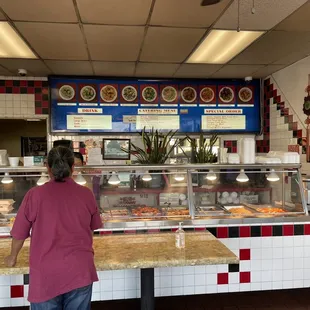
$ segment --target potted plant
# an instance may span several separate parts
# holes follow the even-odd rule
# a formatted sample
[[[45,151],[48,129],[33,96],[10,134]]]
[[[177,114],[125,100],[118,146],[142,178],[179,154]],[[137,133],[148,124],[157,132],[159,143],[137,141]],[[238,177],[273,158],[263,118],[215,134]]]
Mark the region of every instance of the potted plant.
[[[218,136],[216,135],[212,135],[210,139],[205,138],[203,133],[200,133],[199,138],[199,139],[194,138],[187,136],[186,135],[186,139],[190,142],[191,146],[191,162],[194,163],[216,163],[217,161],[217,155],[213,153],[213,148],[215,144],[218,140]],[[198,174],[198,180],[195,180],[199,182],[197,183],[201,185],[204,183],[204,175],[202,174]],[[201,173],[204,170],[200,170]]]
[[[139,134],[142,139],[143,146],[142,148],[131,142],[130,144],[131,146],[130,151],[131,155],[135,156],[138,163],[146,165],[160,165],[165,163],[174,150],[183,140],[176,139],[173,141],[177,132],[172,130],[166,133],[163,133],[153,128],[149,131],[144,128]],[[152,177],[150,184],[151,187],[161,187],[163,184],[163,179],[161,174],[155,174],[162,171],[154,171],[149,171]]]
[[[194,163],[213,163],[217,162],[217,155],[213,153],[213,148],[215,144],[218,140],[218,136],[216,135],[212,135],[210,139],[205,138],[203,133],[200,133],[199,139],[193,138],[192,138],[188,136],[185,138],[190,142],[191,146],[191,162]],[[197,144],[197,140],[199,141]]]

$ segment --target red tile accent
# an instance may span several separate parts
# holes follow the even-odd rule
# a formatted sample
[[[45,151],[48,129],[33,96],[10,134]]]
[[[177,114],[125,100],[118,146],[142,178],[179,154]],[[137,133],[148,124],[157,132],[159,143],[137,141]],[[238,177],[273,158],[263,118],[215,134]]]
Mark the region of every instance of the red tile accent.
[[[263,226],[261,227],[262,237],[266,237],[271,236],[273,235],[272,228],[272,226]]]
[[[297,138],[302,138],[302,130],[297,130]]]
[[[112,234],[112,231],[100,231],[100,235],[108,235]]]
[[[160,231],[160,229],[150,229],[149,228],[148,233],[159,233]]]
[[[8,87],[12,87],[13,85],[13,80],[6,80],[5,82],[5,86]]]
[[[35,100],[37,101],[41,101],[42,99],[42,94],[40,93],[36,93],[35,96]]]
[[[30,94],[34,94],[35,92],[35,91],[34,87],[28,87],[27,89],[27,93]]]
[[[249,272],[240,272],[240,283],[250,283],[251,281],[251,273]]]
[[[298,145],[288,145],[288,152],[295,152],[299,153],[300,146]]]
[[[175,232],[179,229],[177,228],[172,228],[171,231],[173,232]]]
[[[217,230],[217,238],[228,238],[228,227],[218,227]]]
[[[4,87],[0,87],[0,92],[1,94],[6,93],[6,88]]]
[[[245,237],[251,237],[251,230],[250,226],[240,226],[239,229],[239,236],[244,238]]]
[[[49,106],[49,102],[47,101],[42,101],[42,107],[48,108]]]
[[[27,87],[28,85],[27,81],[25,80],[21,80],[20,82],[20,86],[23,87]]]
[[[24,297],[24,286],[22,285],[14,285],[16,286],[11,286],[11,298],[19,298]]]
[[[127,234],[136,234],[136,230],[125,230],[124,233]]]
[[[194,230],[197,231],[205,231],[206,229],[206,227],[195,227]]]
[[[35,108],[35,114],[44,114],[42,112],[42,108]]]
[[[12,91],[14,95],[15,94],[20,94],[20,87],[13,87]]]
[[[42,87],[42,94],[48,94],[49,92],[49,91],[48,87],[44,87],[43,89]]]
[[[251,253],[250,249],[241,249],[240,248],[239,253],[240,260],[250,260],[251,258]]]
[[[304,234],[306,235],[310,235],[310,224],[305,224],[304,227]]]
[[[37,87],[42,87],[42,81],[34,81],[34,86]]]
[[[283,236],[293,236],[294,234],[294,225],[283,225]]]
[[[217,284],[219,285],[223,285],[228,284],[229,274],[227,273],[219,273],[217,276]]]
[[[231,153],[237,153],[237,147],[232,147],[232,149]]]

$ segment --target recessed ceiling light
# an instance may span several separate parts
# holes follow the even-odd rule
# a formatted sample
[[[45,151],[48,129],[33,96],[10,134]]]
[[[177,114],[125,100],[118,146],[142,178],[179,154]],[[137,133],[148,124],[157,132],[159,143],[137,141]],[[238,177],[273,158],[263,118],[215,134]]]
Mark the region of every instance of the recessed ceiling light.
[[[195,63],[218,64],[224,64],[226,63],[246,48],[253,42],[266,32],[260,31],[242,31],[238,32],[234,30],[211,30],[207,36],[196,49],[191,55],[187,61],[187,63]]]
[[[0,22],[0,58],[28,58],[32,59],[37,58],[35,55],[24,41],[14,29],[8,22]]]

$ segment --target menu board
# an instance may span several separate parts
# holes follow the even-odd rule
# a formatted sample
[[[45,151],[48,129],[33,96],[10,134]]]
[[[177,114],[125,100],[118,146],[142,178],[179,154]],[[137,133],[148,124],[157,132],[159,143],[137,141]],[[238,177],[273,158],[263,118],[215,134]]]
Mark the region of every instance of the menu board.
[[[51,132],[56,133],[119,133],[123,132],[132,133],[138,132],[145,128],[149,129],[153,128],[165,131],[172,130],[177,130],[182,133],[193,133],[202,131],[216,133],[260,133],[260,81],[256,79],[247,84],[244,80],[185,80],[177,79],[173,80],[105,79],[72,78],[58,77],[50,77],[49,81],[51,92]]]

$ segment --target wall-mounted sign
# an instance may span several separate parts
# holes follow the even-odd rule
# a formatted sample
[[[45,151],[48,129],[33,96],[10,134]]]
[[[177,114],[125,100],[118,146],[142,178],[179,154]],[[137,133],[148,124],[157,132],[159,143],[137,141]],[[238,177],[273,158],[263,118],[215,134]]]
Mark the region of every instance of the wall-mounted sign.
[[[56,133],[85,133],[89,132],[96,133],[136,133],[145,127],[166,130],[178,130],[182,133],[193,133],[203,131],[225,133],[260,133],[260,80],[254,80],[247,84],[242,80],[158,80],[154,81],[131,79],[124,80],[110,79],[98,79],[51,77],[49,81],[51,90],[51,132]]]

